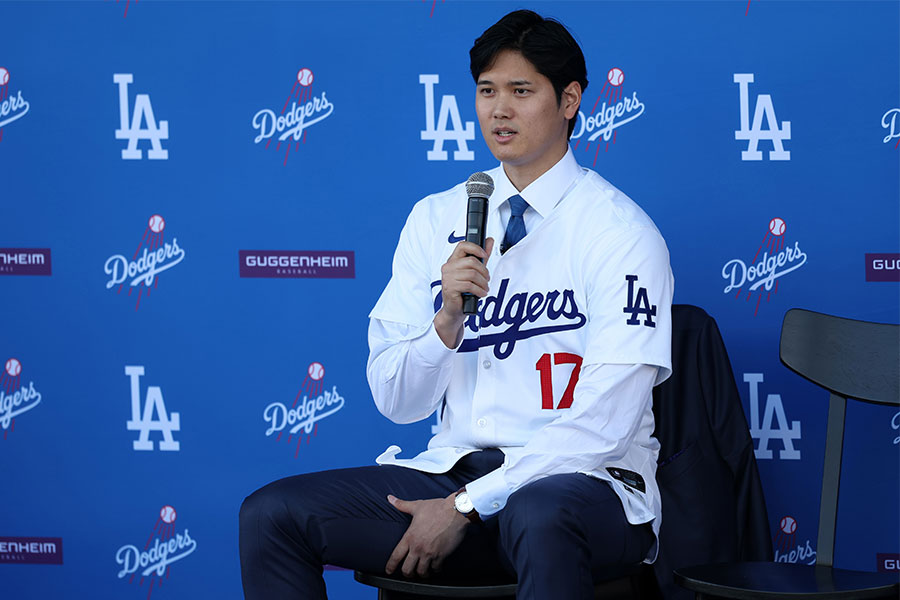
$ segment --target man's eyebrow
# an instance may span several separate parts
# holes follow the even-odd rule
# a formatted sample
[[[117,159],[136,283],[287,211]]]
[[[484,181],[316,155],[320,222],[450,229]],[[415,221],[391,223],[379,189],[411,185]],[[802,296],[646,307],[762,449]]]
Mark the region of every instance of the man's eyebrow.
[[[507,83],[507,86],[511,87],[526,86],[534,83],[526,79],[520,79],[518,80],[512,80]],[[495,86],[494,82],[486,79],[482,79],[477,82],[477,86],[487,85],[488,86]]]

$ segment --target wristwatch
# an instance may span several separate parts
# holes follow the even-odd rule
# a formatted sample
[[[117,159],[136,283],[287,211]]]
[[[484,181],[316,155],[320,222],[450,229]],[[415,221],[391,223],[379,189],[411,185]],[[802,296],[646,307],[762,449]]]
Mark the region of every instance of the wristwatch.
[[[480,522],[480,518],[464,486],[458,491],[454,501],[455,510],[464,516],[472,522]]]

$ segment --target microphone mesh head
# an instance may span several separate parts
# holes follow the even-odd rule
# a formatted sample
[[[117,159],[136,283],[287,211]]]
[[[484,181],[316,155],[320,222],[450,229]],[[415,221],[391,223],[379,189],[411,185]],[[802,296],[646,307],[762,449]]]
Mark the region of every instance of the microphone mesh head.
[[[494,184],[492,178],[484,172],[476,172],[469,177],[466,184],[467,196],[478,196],[486,198],[489,198],[494,189]]]

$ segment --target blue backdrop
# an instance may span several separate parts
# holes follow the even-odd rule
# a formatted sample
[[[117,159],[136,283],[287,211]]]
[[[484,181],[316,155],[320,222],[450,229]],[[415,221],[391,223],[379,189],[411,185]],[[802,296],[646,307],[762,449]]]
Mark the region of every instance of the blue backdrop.
[[[528,7],[568,24],[586,52],[590,80],[572,142],[576,157],[631,196],[653,217],[670,245],[678,302],[700,305],[719,320],[754,435],[778,561],[814,561],[827,394],[781,367],[777,353],[781,319],[788,308],[801,307],[854,318],[897,323],[900,310],[900,149],[900,5],[897,1],[469,2],[177,2],[122,0],[115,2],[0,2],[0,477],[0,586],[14,598],[240,598],[236,512],[247,493],[276,478],[312,470],[368,464],[392,442],[411,452],[424,447],[435,420],[400,427],[376,413],[365,379],[367,315],[389,277],[393,249],[408,212],[418,199],[496,165],[477,130],[467,52],[479,33],[511,9]],[[900,412],[852,404],[848,414],[836,564],[860,570],[896,569],[900,546]],[[375,598],[345,571],[327,572],[333,598]]]

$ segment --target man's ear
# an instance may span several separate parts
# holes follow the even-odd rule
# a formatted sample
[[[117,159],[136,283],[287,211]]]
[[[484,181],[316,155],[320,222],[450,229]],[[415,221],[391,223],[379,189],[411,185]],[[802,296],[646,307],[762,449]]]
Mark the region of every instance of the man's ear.
[[[563,89],[561,97],[561,104],[564,109],[565,119],[572,119],[576,116],[582,99],[582,89],[580,83],[573,81]]]

